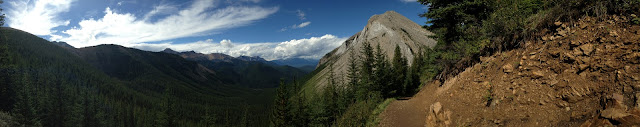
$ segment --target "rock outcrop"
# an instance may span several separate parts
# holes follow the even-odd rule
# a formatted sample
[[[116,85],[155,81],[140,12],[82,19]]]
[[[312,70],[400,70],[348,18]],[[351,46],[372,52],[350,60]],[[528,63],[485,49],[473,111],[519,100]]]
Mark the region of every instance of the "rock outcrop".
[[[328,72],[329,66],[333,66],[334,70],[332,71],[338,75],[345,75],[351,54],[354,53],[354,56],[359,56],[364,42],[368,42],[374,49],[378,44],[389,59],[393,59],[393,55],[396,45],[400,47],[403,57],[407,59],[409,64],[411,64],[414,58],[414,54],[422,52],[424,48],[431,48],[436,45],[436,41],[429,37],[434,34],[398,13],[393,11],[389,11],[383,14],[372,16],[363,30],[357,33],[348,39],[340,46],[327,54],[322,58],[321,58],[317,68],[323,66],[325,67],[308,82],[317,87],[322,87],[318,84],[326,84],[326,79],[324,75]]]

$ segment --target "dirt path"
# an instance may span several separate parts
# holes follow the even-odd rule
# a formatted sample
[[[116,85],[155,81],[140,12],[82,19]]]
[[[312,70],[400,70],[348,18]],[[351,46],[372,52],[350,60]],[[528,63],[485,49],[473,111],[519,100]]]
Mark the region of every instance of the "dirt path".
[[[388,105],[384,112],[380,116],[381,120],[379,126],[384,127],[424,127],[426,118],[430,103],[426,102],[432,102],[433,98],[429,98],[434,94],[437,85],[433,85],[424,86],[421,91],[409,100],[399,100],[395,101]]]

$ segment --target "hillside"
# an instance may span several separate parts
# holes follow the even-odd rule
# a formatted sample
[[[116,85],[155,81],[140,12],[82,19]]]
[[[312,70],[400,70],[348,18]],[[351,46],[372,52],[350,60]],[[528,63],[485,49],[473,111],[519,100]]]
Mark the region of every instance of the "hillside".
[[[424,52],[424,48],[430,48],[436,45],[436,41],[428,37],[433,34],[432,33],[424,29],[419,25],[410,20],[398,13],[393,11],[388,11],[383,14],[372,16],[363,30],[350,37],[341,45],[321,58],[316,69],[317,73],[306,82],[305,86],[305,90],[313,91],[324,86],[327,82],[327,77],[329,72],[333,72],[340,77],[347,76],[348,64],[352,61],[350,57],[353,56],[358,57],[363,55],[361,51],[365,42],[373,47],[380,46],[383,54],[389,59],[393,59],[394,50],[396,46],[399,46],[403,58],[406,58],[409,64],[413,63],[413,60],[416,54]],[[329,70],[329,66],[333,66],[333,70]]]
[[[403,127],[422,126],[603,126],[628,126],[640,124],[639,102],[638,89],[640,78],[640,26],[630,24],[630,16],[615,16],[608,16],[603,20],[593,17],[584,17],[572,22],[555,22],[552,30],[542,30],[542,36],[528,40],[522,48],[497,53],[493,55],[480,58],[481,62],[467,68],[458,75],[442,83],[436,81],[428,84],[416,95],[412,99],[393,102],[388,107],[381,115],[382,119],[380,126],[399,126]]]
[[[175,126],[218,126],[243,124],[248,125],[263,125],[268,124],[268,113],[273,95],[273,89],[252,89],[221,81],[218,73],[210,70],[197,63],[172,54],[148,52],[115,45],[103,45],[78,49],[66,48],[33,35],[16,29],[3,27],[0,30],[0,80],[2,93],[0,97],[2,112],[8,112],[11,116],[3,116],[2,121],[12,124],[23,124],[29,126]]]
[[[274,88],[278,86],[281,80],[290,81],[296,78],[300,78],[307,74],[308,72],[302,70],[294,67],[283,65],[278,65],[269,61],[267,61],[259,57],[253,57],[241,56],[236,58],[225,54],[217,53],[204,54],[191,51],[187,52],[176,52],[170,49],[166,49],[161,52],[175,54],[180,56],[187,60],[194,61],[206,68],[216,72],[220,80],[227,83],[252,88]]]

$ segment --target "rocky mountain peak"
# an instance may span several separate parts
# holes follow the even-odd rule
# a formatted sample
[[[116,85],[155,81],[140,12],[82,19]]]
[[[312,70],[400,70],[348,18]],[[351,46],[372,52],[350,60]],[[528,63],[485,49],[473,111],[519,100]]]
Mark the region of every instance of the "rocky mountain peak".
[[[327,67],[313,77],[324,76],[328,71],[328,66],[333,66],[333,71],[338,75],[345,74],[346,72],[349,61],[350,53],[356,53],[353,55],[357,56],[361,55],[360,51],[362,48],[364,43],[367,42],[374,48],[379,45],[389,60],[393,58],[394,51],[396,46],[400,47],[403,57],[406,58],[409,64],[413,63],[414,54],[420,53],[426,48],[431,48],[436,45],[436,41],[430,37],[433,33],[423,28],[419,25],[400,14],[394,11],[387,11],[386,13],[372,16],[368,21],[368,24],[359,32],[349,38],[340,46],[327,54],[322,58],[320,60],[318,67],[323,66]],[[318,78],[317,84],[326,84],[325,78]]]
[[[180,53],[176,51],[169,48],[167,48],[162,51],[161,52],[172,54],[176,54]]]

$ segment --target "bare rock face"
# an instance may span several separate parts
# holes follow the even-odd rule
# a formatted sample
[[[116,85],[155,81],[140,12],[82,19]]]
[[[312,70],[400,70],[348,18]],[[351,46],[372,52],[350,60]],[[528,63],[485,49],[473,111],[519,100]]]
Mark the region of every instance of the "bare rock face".
[[[407,59],[410,66],[413,61],[415,54],[420,53],[426,48],[433,48],[436,44],[436,40],[429,37],[434,34],[398,13],[393,11],[387,11],[386,13],[372,16],[363,30],[357,33],[348,39],[340,46],[327,54],[322,58],[321,58],[317,68],[324,66],[326,67],[312,78],[311,80],[316,87],[322,88],[322,84],[326,84],[326,78],[323,76],[328,73],[329,66],[333,66],[333,71],[337,76],[345,75],[351,54],[352,52],[356,58],[362,54],[360,52],[363,46],[364,42],[367,42],[374,48],[379,45],[389,60],[393,59],[393,56],[396,45],[400,47],[403,57]]]
[[[348,50],[354,50],[359,56],[359,51],[361,50],[363,42],[369,42],[374,49],[376,45],[380,45],[383,51],[387,54],[387,58],[392,59],[394,50],[396,45],[400,46],[403,57],[407,58],[410,65],[414,59],[414,54],[422,51],[422,48],[426,47],[431,48],[436,45],[436,41],[428,36],[433,35],[433,34],[407,18],[394,11],[387,11],[386,13],[379,15],[375,15],[370,18],[365,28],[345,41],[342,45],[324,56],[320,61],[319,66],[333,60],[338,59],[346,54]]]

